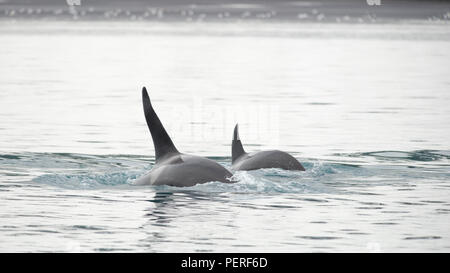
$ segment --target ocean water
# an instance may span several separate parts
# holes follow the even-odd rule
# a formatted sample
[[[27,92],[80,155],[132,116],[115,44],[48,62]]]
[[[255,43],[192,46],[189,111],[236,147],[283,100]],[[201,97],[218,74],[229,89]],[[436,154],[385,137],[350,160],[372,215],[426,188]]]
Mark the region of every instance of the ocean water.
[[[245,22],[239,23],[201,23],[26,21],[2,20],[0,28],[0,252],[93,252],[114,251],[137,252],[407,252],[450,252],[450,70],[450,30],[446,22],[414,22],[369,24]],[[232,129],[239,121],[241,138],[247,151],[277,148],[290,152],[306,167],[306,173],[270,169],[234,173],[238,183],[228,185],[215,182],[184,188],[161,186],[134,186],[132,181],[150,170],[154,163],[153,145],[143,116],[140,93],[142,86],[147,86],[156,110],[179,151],[205,156],[230,168]]]

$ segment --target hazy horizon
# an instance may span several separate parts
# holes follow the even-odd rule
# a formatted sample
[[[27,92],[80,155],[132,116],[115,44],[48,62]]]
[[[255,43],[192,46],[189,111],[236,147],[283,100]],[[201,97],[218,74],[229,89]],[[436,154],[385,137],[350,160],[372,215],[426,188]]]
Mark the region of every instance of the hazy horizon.
[[[253,20],[264,21],[333,22],[346,22],[367,23],[403,20],[423,20],[446,21],[450,20],[450,3],[443,1],[394,1],[372,0],[345,0],[333,1],[329,0],[311,1],[277,1],[257,0],[237,1],[215,0],[166,0],[149,1],[139,0],[126,1],[88,0],[0,0],[0,19],[64,19],[87,20],[113,20],[202,21],[232,21]]]

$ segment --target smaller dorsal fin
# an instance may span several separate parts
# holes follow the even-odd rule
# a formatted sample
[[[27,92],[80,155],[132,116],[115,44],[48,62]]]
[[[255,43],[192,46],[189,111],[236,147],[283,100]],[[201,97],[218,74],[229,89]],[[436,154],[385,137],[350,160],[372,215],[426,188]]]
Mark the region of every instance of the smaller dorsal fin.
[[[172,154],[177,154],[179,153],[158,117],[153,108],[151,104],[149,96],[145,87],[143,87],[142,92],[142,97],[144,112],[147,124],[151,134],[153,140],[155,152],[155,158],[156,162],[167,155]]]
[[[238,124],[237,123],[234,129],[232,144],[232,163],[241,156],[247,153],[245,151],[243,148],[241,141],[239,137],[238,126]]]

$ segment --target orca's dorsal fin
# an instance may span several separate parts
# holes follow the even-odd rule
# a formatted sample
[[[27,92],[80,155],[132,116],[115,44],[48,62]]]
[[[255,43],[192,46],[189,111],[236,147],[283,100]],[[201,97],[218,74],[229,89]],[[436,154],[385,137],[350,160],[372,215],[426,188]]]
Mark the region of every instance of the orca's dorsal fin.
[[[154,110],[151,104],[149,96],[145,87],[143,87],[142,92],[142,97],[144,112],[147,124],[151,134],[153,140],[155,152],[155,158],[156,162],[167,155],[172,154],[179,154],[178,150],[177,150],[172,141]]]
[[[238,126],[238,124],[237,123],[234,129],[232,144],[232,163],[241,156],[247,153],[245,151],[243,148],[241,141],[239,137]]]

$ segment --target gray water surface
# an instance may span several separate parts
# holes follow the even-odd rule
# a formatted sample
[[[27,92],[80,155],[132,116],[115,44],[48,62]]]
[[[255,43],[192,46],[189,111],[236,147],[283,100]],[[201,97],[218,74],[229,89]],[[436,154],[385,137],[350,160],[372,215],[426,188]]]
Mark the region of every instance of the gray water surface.
[[[0,30],[0,251],[38,252],[67,251],[197,252],[205,251],[264,252],[408,251],[448,252],[450,248],[450,133],[450,82],[449,78],[450,30],[447,23],[425,22],[389,24],[287,23],[203,23],[16,21],[1,21]],[[241,138],[248,151],[277,148],[291,153],[308,169],[304,174],[273,169],[236,173],[239,183],[228,185],[213,182],[189,188],[132,186],[133,180],[151,169],[154,163],[153,146],[142,112],[140,89],[146,85],[154,106],[179,151],[206,156],[230,168],[230,144],[234,124],[239,121]]]

